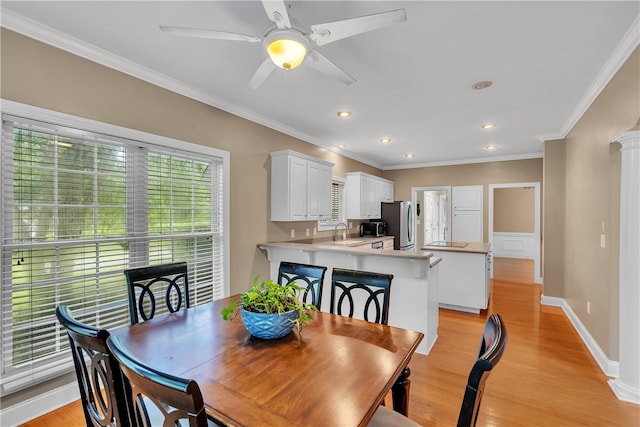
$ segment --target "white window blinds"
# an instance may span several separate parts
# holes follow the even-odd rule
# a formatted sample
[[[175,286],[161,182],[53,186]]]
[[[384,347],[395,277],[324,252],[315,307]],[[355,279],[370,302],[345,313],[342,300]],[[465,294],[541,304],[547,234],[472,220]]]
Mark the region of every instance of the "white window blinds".
[[[67,304],[80,321],[108,329],[128,324],[128,298],[123,269],[175,261],[188,262],[191,304],[196,305],[222,297],[225,291],[224,186],[224,159],[80,130],[27,119],[3,115],[0,187],[2,195],[1,225],[2,343],[2,395],[7,394],[61,373],[71,366],[66,333],[57,323],[54,310],[58,304]]]
[[[331,189],[331,218],[324,219],[318,221],[318,230],[329,230],[334,228],[339,223],[346,223],[346,217],[344,209],[344,180],[335,176],[332,180]]]

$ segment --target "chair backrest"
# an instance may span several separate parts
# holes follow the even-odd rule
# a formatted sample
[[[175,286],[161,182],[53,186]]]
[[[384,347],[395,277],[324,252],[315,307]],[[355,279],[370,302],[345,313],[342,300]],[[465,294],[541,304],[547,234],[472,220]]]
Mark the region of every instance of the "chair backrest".
[[[120,369],[130,385],[131,400],[133,404],[131,419],[136,421],[138,426],[150,427],[158,425],[171,426],[180,425],[178,420],[187,420],[189,427],[206,427],[208,423],[201,392],[199,386],[194,380],[182,378],[158,371],[146,365],[129,352],[117,336],[111,336],[107,341],[107,346],[120,365]]]
[[[124,270],[124,274],[128,282],[130,320],[131,324],[152,319],[156,315],[171,312],[175,312],[181,309],[190,307],[187,268],[186,262],[177,262],[175,263],[164,264]],[[160,305],[158,300],[163,301]]]
[[[61,305],[56,308],[56,315],[61,325],[66,328],[74,363],[82,404],[87,426],[130,426],[128,403],[126,398],[127,386],[123,381],[117,361],[110,353],[105,342],[110,335],[107,330],[93,327],[80,322],[74,318],[67,306]]]
[[[320,310],[324,277],[327,267],[295,263],[283,261],[279,265],[278,283],[284,285],[293,281],[298,286],[306,288],[301,297],[301,300],[306,303],[310,303]]]
[[[394,275],[334,268],[332,274],[331,299],[330,309],[331,313],[353,317],[356,310],[361,311],[362,319],[386,325],[388,321],[391,282]]]
[[[505,350],[507,341],[507,332],[504,324],[499,314],[495,313],[490,315],[486,322],[479,350],[478,358],[471,370],[466,387],[457,425],[459,427],[475,426],[486,381],[490,373],[500,360]]]

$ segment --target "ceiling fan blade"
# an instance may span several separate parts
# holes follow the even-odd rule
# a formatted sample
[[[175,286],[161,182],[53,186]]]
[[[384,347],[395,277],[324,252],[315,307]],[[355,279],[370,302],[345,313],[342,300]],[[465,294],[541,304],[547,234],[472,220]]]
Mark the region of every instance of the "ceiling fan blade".
[[[285,3],[281,0],[277,1],[271,0],[263,0],[262,3],[265,10],[268,18],[276,24],[279,29],[287,28],[291,28],[291,24]]]
[[[336,65],[317,50],[314,49],[310,51],[305,60],[305,64],[312,68],[341,82],[346,85],[350,85],[356,81],[356,80]]]
[[[255,89],[261,85],[276,67],[276,66],[268,56],[264,62],[260,65],[250,80],[248,84],[250,88]]]
[[[312,34],[308,36],[320,46],[342,39],[388,26],[400,22],[406,21],[406,13],[405,8],[391,11],[344,20],[320,24],[311,25]]]
[[[248,35],[212,30],[192,28],[168,26],[160,26],[160,29],[165,32],[181,36],[224,40],[254,42],[261,42],[260,38]]]

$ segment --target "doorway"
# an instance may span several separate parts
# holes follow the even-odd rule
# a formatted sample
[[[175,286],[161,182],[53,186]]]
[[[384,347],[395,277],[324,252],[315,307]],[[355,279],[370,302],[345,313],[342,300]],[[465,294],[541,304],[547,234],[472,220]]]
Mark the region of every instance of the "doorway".
[[[540,255],[541,251],[540,208],[540,182],[531,182],[529,183],[489,184],[489,216],[488,221],[489,241],[491,245],[493,259],[502,258],[506,261],[512,261],[519,267],[515,269],[521,269],[521,265],[516,260],[531,260],[533,264],[533,283],[542,284]],[[514,211],[515,205],[510,208],[501,207],[500,203],[496,204],[496,193],[503,189],[520,190],[533,193],[532,206],[527,207],[534,212],[530,212],[532,225],[531,229],[521,230],[517,229],[506,231],[494,229],[496,214],[504,217],[505,211],[496,212],[496,210],[509,209],[507,215],[516,214]],[[527,216],[520,213],[518,217]],[[492,277],[494,272],[492,268]]]
[[[440,186],[438,187],[416,187],[412,188],[412,199],[414,204],[417,208],[416,226],[416,234],[417,239],[416,246],[418,249],[425,245],[434,241],[444,241],[451,240],[451,186]]]

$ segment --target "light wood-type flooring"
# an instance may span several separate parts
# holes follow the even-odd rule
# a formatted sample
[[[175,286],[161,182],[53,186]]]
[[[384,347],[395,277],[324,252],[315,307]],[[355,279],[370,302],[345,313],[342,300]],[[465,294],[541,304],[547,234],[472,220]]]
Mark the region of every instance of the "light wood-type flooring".
[[[493,278],[499,280],[524,283],[534,283],[534,259],[524,259],[500,257],[493,257]]]
[[[618,401],[607,384],[607,378],[599,368],[560,308],[540,305],[541,286],[494,279],[489,310],[477,315],[441,309],[438,330],[439,338],[428,356],[416,354],[410,363],[412,380],[410,393],[409,416],[418,423],[429,426],[455,426],[466,378],[474,361],[487,313],[499,312],[506,323],[509,338],[505,355],[488,379],[477,426],[530,426],[561,427],[580,426],[632,427],[640,426],[640,406]],[[79,402],[67,406],[32,421],[23,426],[69,427],[85,425]]]

